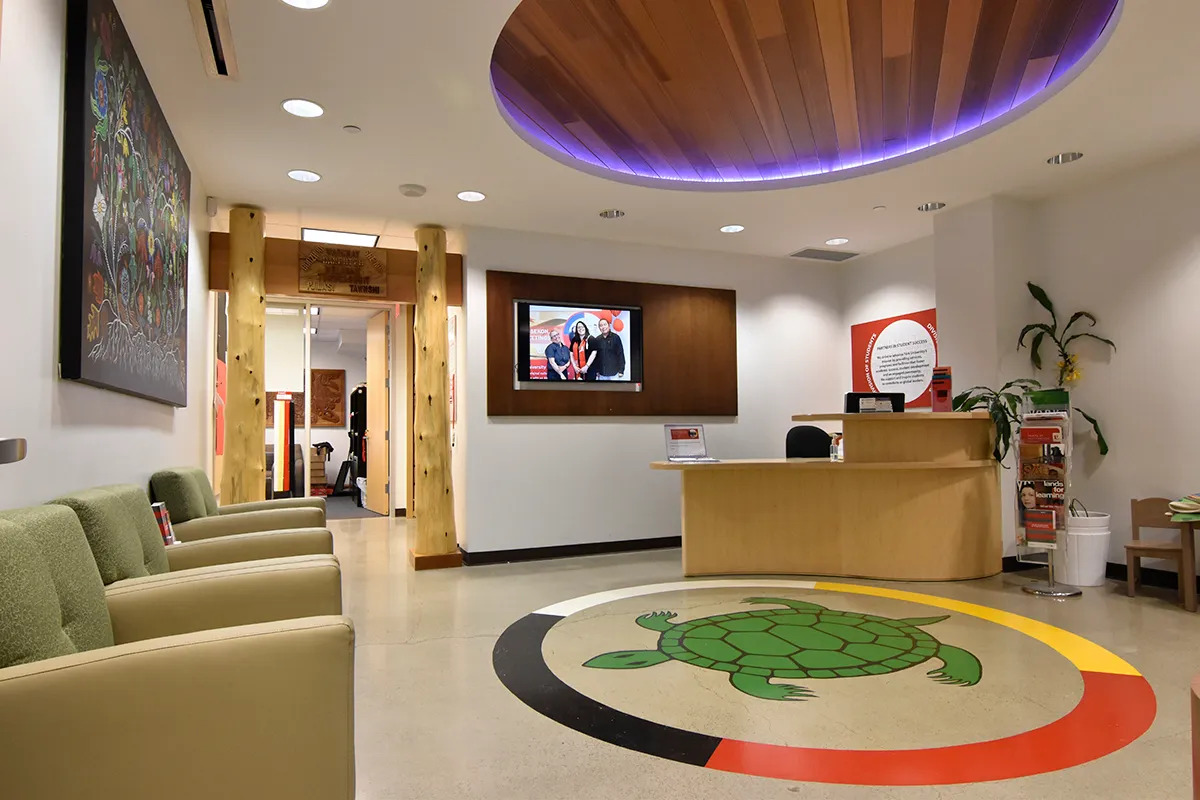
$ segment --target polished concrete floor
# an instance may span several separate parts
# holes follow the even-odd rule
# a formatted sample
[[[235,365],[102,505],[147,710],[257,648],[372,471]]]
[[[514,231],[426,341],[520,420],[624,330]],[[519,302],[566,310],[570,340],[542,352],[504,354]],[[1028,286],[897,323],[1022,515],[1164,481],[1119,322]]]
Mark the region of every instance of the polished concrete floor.
[[[588,593],[680,580],[678,550],[415,573],[408,568],[404,520],[373,519],[331,522],[343,571],[346,612],[357,624],[357,795],[365,800],[491,798],[521,799],[804,798],[1183,798],[1190,790],[1188,683],[1200,666],[1200,617],[1175,607],[1168,592],[1128,600],[1120,584],[1087,591],[1082,598],[1055,602],[1019,592],[1024,576],[1012,575],[968,583],[884,585],[1009,611],[1081,635],[1128,662],[1145,676],[1157,697],[1157,716],[1147,732],[1131,744],[1096,761],[1063,770],[1003,781],[941,786],[882,787],[807,783],[722,772],[646,755],[591,738],[533,711],[506,689],[493,671],[492,652],[502,631],[531,612]],[[678,592],[639,599],[617,599],[570,616],[547,633],[541,655],[562,681],[615,709],[677,727],[778,744],[863,749],[936,747],[1006,736],[1046,724],[1070,710],[1081,695],[1080,674],[1047,646],[1006,628],[959,615],[924,628],[931,636],[972,652],[985,666],[984,679],[971,688],[931,682],[925,665],[891,674],[834,681],[798,680],[818,696],[800,703],[764,701],[731,689],[726,675],[677,662],[631,671],[585,670],[582,662],[607,650],[654,648],[657,635],[634,622],[637,615],[661,605],[680,614],[675,622],[733,611],[750,592],[733,589],[717,593]],[[791,596],[847,611],[890,617],[932,616],[929,607],[858,595],[793,592]]]

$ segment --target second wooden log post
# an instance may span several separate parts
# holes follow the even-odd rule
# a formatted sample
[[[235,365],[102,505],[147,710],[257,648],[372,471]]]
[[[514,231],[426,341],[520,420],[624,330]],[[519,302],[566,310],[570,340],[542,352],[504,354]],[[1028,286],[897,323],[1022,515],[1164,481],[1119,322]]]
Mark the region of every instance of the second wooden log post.
[[[462,563],[457,541],[451,462],[448,395],[448,321],[445,229],[435,226],[424,226],[417,229],[416,311],[414,331],[416,368],[415,372],[414,437],[416,533],[411,554],[415,569],[458,567]]]

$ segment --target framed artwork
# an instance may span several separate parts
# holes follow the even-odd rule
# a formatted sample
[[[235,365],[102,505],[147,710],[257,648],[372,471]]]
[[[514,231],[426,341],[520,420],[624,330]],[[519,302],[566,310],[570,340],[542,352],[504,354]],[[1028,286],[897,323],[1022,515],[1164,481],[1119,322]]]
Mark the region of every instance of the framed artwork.
[[[60,333],[60,363],[62,377],[176,406],[187,406],[187,302],[191,176],[112,0],[68,0],[66,84],[65,88]]]
[[[311,424],[313,428],[342,428],[346,426],[346,387],[345,370],[313,369],[311,377]],[[301,392],[291,392],[293,397],[294,425],[297,430],[303,430],[305,393]],[[274,427],[274,402],[278,392],[266,392],[266,424],[268,428]]]
[[[312,396],[311,421],[313,427],[332,427],[341,428],[346,426],[346,383],[345,370],[319,369],[311,369],[311,386]]]

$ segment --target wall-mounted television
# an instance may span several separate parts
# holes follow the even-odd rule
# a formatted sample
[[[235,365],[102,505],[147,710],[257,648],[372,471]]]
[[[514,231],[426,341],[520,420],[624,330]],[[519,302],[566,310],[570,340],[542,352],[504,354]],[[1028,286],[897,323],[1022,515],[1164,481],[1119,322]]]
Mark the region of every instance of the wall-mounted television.
[[[563,303],[517,300],[515,304],[515,389],[594,391],[642,391],[642,308],[630,306],[607,306],[601,308]]]

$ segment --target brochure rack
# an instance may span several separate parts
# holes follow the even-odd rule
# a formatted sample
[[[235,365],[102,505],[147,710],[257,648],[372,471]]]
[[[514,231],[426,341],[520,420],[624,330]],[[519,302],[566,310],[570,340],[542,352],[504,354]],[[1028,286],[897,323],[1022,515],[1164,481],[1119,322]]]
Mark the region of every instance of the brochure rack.
[[[1055,583],[1053,551],[1067,546],[1066,530],[1069,504],[1072,438],[1070,395],[1065,389],[1033,391],[1027,395],[1023,404],[1017,448],[1018,560],[1024,563],[1043,564],[1048,567],[1048,581],[1035,581],[1022,587],[1025,592],[1041,596],[1060,597],[1079,596],[1082,592],[1076,587]]]

